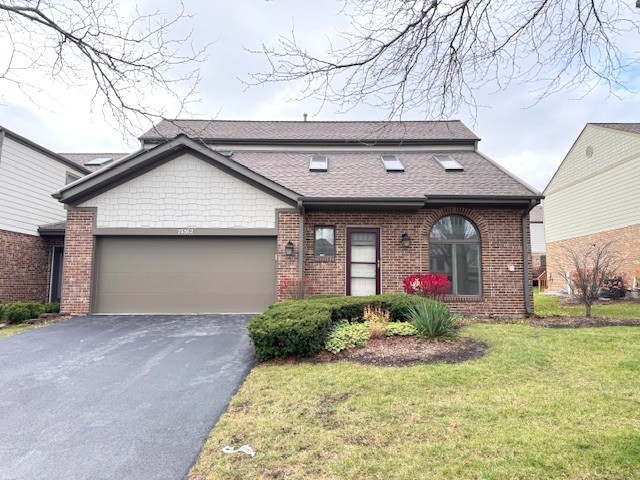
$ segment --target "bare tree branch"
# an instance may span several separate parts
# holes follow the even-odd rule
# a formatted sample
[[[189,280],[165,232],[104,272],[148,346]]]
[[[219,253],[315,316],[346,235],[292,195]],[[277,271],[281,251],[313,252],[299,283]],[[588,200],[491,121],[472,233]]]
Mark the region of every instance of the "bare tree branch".
[[[192,100],[199,78],[199,63],[205,60],[205,47],[199,50],[192,45],[190,32],[180,36],[173,35],[189,17],[181,4],[178,13],[171,15],[158,11],[147,14],[140,13],[137,9],[127,13],[127,4],[111,0],[0,0],[0,45],[6,46],[8,54],[0,55],[0,84],[9,83],[40,93],[41,79],[34,81],[33,71],[72,88],[93,84],[94,90],[92,105],[100,104],[106,116],[112,116],[123,134],[137,133],[143,124],[154,123],[168,114],[179,116]],[[173,108],[173,112],[165,112],[169,105]]]
[[[401,117],[408,110],[418,110],[430,118],[446,117],[465,107],[474,114],[478,106],[475,91],[489,83],[500,90],[514,83],[536,83],[537,98],[541,99],[561,90],[579,88],[588,89],[603,83],[615,94],[616,89],[625,89],[622,78],[627,69],[638,63],[638,56],[627,58],[617,42],[626,35],[640,39],[640,13],[626,0],[344,0],[344,11],[350,21],[350,29],[330,39],[330,45],[321,56],[308,51],[297,39],[294,33],[289,37],[281,37],[277,46],[264,45],[256,52],[265,55],[271,67],[268,71],[251,75],[247,85],[255,85],[272,82],[301,81],[301,95],[337,105],[345,111],[364,103],[384,108],[391,117]]]

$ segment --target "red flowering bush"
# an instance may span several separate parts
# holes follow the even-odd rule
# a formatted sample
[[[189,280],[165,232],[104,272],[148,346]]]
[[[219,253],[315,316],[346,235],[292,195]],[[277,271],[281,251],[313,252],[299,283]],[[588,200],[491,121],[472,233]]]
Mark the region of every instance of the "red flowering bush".
[[[451,286],[451,283],[446,275],[442,274],[427,274],[421,275],[417,274],[408,276],[403,280],[405,293],[434,298],[438,298],[442,299],[449,290]]]
[[[309,298],[313,293],[312,283],[310,279],[284,278],[278,285],[278,297],[284,300],[299,300]]]

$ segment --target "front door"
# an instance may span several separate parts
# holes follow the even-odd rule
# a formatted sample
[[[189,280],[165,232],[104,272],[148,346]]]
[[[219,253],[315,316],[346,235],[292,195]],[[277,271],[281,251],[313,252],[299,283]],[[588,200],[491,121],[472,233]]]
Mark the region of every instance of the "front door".
[[[61,298],[63,267],[63,263],[64,247],[54,247],[53,249],[52,268],[50,292],[50,302],[60,302]]]
[[[347,260],[346,291],[347,295],[356,296],[363,296],[380,294],[380,230],[376,228],[347,228]]]

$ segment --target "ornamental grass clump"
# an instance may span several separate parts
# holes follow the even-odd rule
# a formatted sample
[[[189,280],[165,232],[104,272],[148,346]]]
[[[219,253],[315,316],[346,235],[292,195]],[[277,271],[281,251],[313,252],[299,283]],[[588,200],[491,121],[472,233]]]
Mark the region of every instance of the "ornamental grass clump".
[[[424,301],[411,306],[409,309],[408,315],[419,336],[428,338],[451,339],[455,337],[455,325],[451,314],[446,304],[438,300],[426,299]]]
[[[382,338],[386,337],[390,318],[389,311],[378,305],[366,305],[364,309],[364,316],[365,324],[369,330],[370,336],[372,338]]]

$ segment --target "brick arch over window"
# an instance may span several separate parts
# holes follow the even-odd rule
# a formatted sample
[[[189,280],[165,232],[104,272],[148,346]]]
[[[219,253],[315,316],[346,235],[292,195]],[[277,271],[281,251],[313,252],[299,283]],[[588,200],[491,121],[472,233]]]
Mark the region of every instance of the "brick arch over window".
[[[488,228],[486,222],[479,213],[463,208],[446,208],[433,212],[428,220],[427,237],[422,240],[427,242],[427,263],[430,273],[442,273],[447,275],[452,283],[450,293],[457,296],[463,296],[480,297],[483,293],[483,283],[482,251],[483,239],[488,239]],[[473,238],[468,239],[464,238],[459,239],[451,238],[436,239],[432,237],[434,227],[440,221],[449,217],[458,217],[469,223],[474,230]]]
[[[476,210],[460,207],[448,207],[445,208],[434,210],[428,215],[423,228],[427,231],[427,236],[429,235],[436,222],[442,218],[451,215],[458,215],[466,218],[474,224],[480,236],[480,243],[489,238],[489,231],[486,219]]]

